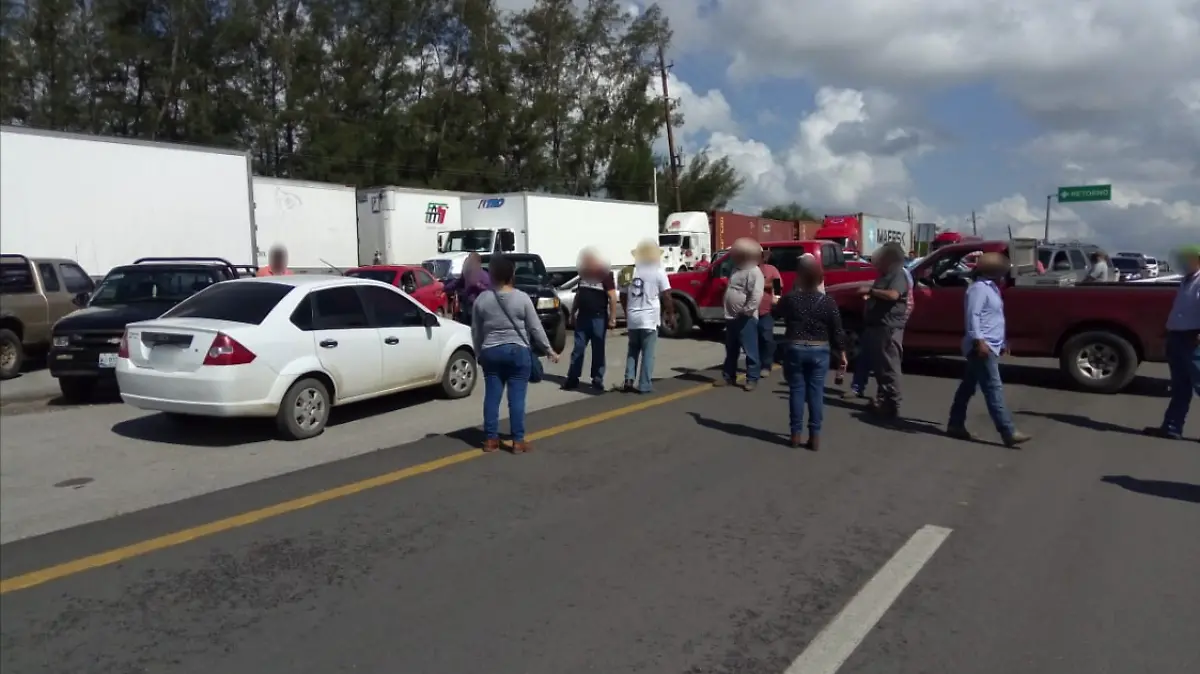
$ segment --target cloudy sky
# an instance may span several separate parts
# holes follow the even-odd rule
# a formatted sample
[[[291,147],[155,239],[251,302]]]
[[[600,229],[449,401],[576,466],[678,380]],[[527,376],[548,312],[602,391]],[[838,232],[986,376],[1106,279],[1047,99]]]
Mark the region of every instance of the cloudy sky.
[[[1200,242],[1200,0],[735,0],[659,0],[673,26],[671,95],[680,99],[685,119],[681,142],[686,156],[704,149],[728,157],[745,175],[746,185],[735,206],[746,211],[796,199],[818,213],[860,211],[901,218],[910,201],[918,218],[969,232],[971,211],[976,210],[982,233],[1001,234],[1008,225],[1019,235],[1041,236],[1047,196],[1059,186],[1112,183],[1113,199],[1108,203],[1052,205],[1051,237],[1088,239],[1107,247],[1162,253],[1182,241]]]

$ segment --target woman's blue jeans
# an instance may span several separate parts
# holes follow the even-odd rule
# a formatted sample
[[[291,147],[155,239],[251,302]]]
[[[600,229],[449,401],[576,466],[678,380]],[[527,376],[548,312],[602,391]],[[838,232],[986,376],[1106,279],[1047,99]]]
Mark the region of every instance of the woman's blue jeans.
[[[486,439],[499,439],[499,411],[501,398],[507,388],[510,429],[513,442],[519,442],[525,440],[525,418],[527,389],[532,365],[532,355],[529,348],[522,345],[505,344],[482,349],[479,360],[484,373],[485,392],[484,399],[484,428]]]
[[[815,345],[787,343],[784,352],[784,376],[789,388],[789,418],[790,434],[795,435],[802,433],[804,426],[804,415],[806,407],[808,412],[808,430],[810,435],[820,435],[823,418],[824,385],[830,362],[830,348],[827,344]]]

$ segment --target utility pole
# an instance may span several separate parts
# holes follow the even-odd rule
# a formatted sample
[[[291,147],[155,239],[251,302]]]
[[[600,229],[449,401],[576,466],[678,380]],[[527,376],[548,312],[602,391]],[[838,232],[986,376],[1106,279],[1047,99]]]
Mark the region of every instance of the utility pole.
[[[679,188],[679,160],[676,152],[672,121],[672,107],[668,89],[668,81],[667,72],[670,67],[665,60],[665,51],[661,42],[658,49],[660,72],[664,103],[664,119],[668,144],[671,187],[674,194],[676,212],[682,212],[681,196]]]
[[[976,215],[975,211],[972,211],[971,219],[973,232],[973,236],[978,236],[977,226]]]
[[[1045,225],[1043,243],[1049,243],[1051,203],[1052,200],[1055,195],[1047,195],[1046,200]]]

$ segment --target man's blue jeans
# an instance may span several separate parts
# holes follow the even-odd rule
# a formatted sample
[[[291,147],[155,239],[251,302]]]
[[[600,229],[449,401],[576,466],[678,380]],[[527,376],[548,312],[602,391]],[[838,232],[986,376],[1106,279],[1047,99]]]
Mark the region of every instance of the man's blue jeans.
[[[1193,395],[1200,395],[1200,347],[1195,333],[1177,332],[1168,332],[1166,344],[1166,352],[1170,375],[1171,397],[1165,412],[1161,428],[1168,433],[1176,435],[1182,433]]]
[[[830,347],[826,345],[809,345],[789,343],[785,346],[784,365],[784,376],[789,388],[789,418],[790,434],[799,435],[804,429],[804,413],[807,406],[809,418],[808,429],[810,436],[816,436],[820,434],[823,418],[824,385],[830,362]]]
[[[484,401],[484,431],[487,439],[499,439],[499,408],[501,399],[507,387],[510,428],[513,442],[519,442],[525,439],[525,417],[527,388],[532,364],[532,355],[529,348],[523,345],[505,344],[483,349],[480,355],[479,361],[484,373],[485,390]]]
[[[755,383],[759,380],[761,373],[761,367],[758,351],[758,316],[741,316],[726,322],[726,356],[723,369],[723,377],[727,382],[732,383],[736,380],[738,359],[743,350],[746,356],[746,373],[747,383]]]
[[[592,345],[590,373],[593,385],[602,387],[606,368],[605,344],[607,325],[607,320],[604,316],[586,317],[577,317],[574,330],[574,343],[566,383],[569,386],[577,385],[582,374],[584,357],[588,344]]]
[[[652,391],[652,377],[654,368],[655,352],[658,334],[656,329],[629,329],[628,334],[628,346],[624,382],[636,382],[636,389],[644,394]],[[640,358],[640,375],[638,368]]]
[[[774,334],[775,322],[773,316],[770,313],[758,316],[758,352],[761,370],[768,373],[776,361],[776,346]]]
[[[949,415],[948,428],[961,428],[965,427],[968,404],[978,388],[982,391],[986,406],[997,431],[1006,439],[1012,437],[1016,429],[1012,418],[1005,404],[999,369],[999,356],[991,352],[984,358],[972,353],[967,355],[964,374],[953,400]]]

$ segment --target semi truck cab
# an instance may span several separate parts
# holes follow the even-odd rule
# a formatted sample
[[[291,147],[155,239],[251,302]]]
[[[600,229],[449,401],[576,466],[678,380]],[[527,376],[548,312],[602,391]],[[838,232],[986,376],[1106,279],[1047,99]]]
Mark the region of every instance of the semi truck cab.
[[[712,262],[711,240],[712,236],[708,213],[701,212],[682,212],[669,215],[666,222],[665,233],[659,235],[659,245],[663,252],[662,264],[667,272],[684,272],[695,268],[702,259]]]

